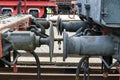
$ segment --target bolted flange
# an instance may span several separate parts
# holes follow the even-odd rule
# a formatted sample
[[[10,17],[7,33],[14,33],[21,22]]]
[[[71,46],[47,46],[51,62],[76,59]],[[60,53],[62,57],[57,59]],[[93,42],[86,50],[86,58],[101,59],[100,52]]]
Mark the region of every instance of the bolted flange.
[[[63,60],[64,62],[67,57],[67,47],[68,35],[66,32],[65,28],[63,34]]]
[[[49,50],[50,54],[49,52],[50,60],[50,62],[52,62],[52,58],[54,49],[54,34],[53,25],[51,21],[50,24],[50,28],[49,35],[50,33],[49,37],[45,38],[41,38],[40,41],[41,46],[43,44],[44,45],[48,45],[49,46]]]

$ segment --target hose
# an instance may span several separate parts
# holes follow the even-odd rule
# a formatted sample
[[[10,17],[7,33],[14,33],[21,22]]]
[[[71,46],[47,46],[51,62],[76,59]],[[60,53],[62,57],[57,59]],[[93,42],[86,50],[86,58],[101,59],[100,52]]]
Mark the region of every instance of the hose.
[[[83,67],[84,71],[84,75],[83,80],[89,80],[89,59],[87,58],[84,62]],[[87,76],[87,74],[88,74],[88,75]]]
[[[81,20],[83,21],[87,20],[86,16],[81,14],[78,15]]]
[[[84,58],[83,56],[81,60],[80,60],[76,70],[76,80],[79,80],[79,75],[82,64],[84,61],[85,60],[89,57],[88,56],[84,56]]]
[[[32,22],[34,22],[32,23],[36,25],[36,27],[41,28],[41,33],[44,34],[45,34],[45,29],[43,25],[41,24],[39,24],[33,20]]]
[[[40,61],[38,56],[34,51],[30,53],[34,56],[34,57],[36,61],[37,67],[37,80],[41,80],[40,75]]]
[[[41,37],[44,38],[48,37],[48,35],[43,33],[40,33],[42,32],[38,30],[36,26],[37,25],[32,25],[26,29],[29,31],[31,31],[35,33],[36,35]]]
[[[1,58],[1,62],[2,61],[9,66],[11,66],[15,64],[19,56],[20,57],[21,56],[20,53],[15,50],[14,51],[14,55],[16,55],[13,60],[13,61],[6,60],[6,58],[5,57]]]

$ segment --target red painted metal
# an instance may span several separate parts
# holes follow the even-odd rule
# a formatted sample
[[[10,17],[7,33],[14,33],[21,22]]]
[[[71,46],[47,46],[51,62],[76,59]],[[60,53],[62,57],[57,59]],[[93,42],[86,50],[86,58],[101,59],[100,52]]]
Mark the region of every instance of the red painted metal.
[[[31,7],[32,6],[36,7],[40,7],[47,6],[45,7],[50,6],[56,6],[56,2],[42,1],[28,1],[26,2],[26,6]],[[16,6],[17,6],[19,1],[0,1],[0,6],[10,7],[13,6],[11,7]],[[24,6],[25,4],[23,0],[22,2],[22,6]]]
[[[13,66],[13,72],[16,73],[18,72],[18,68],[15,63]]]
[[[25,14],[27,10],[26,1],[26,0],[24,0],[24,4],[25,12]]]
[[[0,27],[0,31],[4,30],[5,29],[9,28],[13,30],[24,30],[28,27],[26,26],[29,26],[30,22],[32,16],[31,15],[28,15],[24,16],[20,18],[19,19],[19,16],[17,20],[9,21],[5,24],[4,23],[2,24],[1,22]]]
[[[55,9],[56,5],[56,1],[44,0],[22,0],[21,14],[22,13],[30,13],[27,11],[31,8],[35,8],[39,9],[40,13],[39,11],[38,17],[42,17],[45,13],[44,9],[45,10],[44,8],[49,7],[54,7]],[[0,7],[3,8],[11,8],[13,12],[12,11],[12,15],[13,15],[17,14],[18,8],[19,7],[17,7],[20,0],[0,0]]]

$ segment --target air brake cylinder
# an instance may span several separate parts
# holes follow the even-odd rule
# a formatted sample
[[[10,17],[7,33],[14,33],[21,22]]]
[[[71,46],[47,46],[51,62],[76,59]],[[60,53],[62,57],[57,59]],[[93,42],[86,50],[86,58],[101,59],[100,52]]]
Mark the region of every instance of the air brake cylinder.
[[[100,56],[105,56],[112,55],[114,52],[114,44],[111,37],[109,36],[83,36],[79,37],[71,36],[73,37],[68,37],[68,35],[64,30],[64,32],[63,39],[64,37],[63,44],[63,55],[64,57],[63,59],[64,61],[66,57],[67,59],[67,54],[77,54],[82,55],[93,56],[97,56],[95,55]]]
[[[12,31],[14,32],[9,32],[5,33],[7,37],[5,38],[12,44],[13,48],[13,49],[18,50],[22,50],[33,51],[35,48],[40,46],[40,37],[35,35],[33,32],[27,31]]]
[[[57,25],[58,33],[62,34],[63,30],[66,29],[66,31],[72,32],[76,32],[79,28],[83,27],[87,27],[88,26],[87,22],[79,21],[74,21],[66,22],[62,22],[61,18],[59,16],[57,20]]]
[[[45,38],[43,38],[40,36],[35,36],[37,35],[33,32],[29,31],[14,31],[12,32],[8,31],[2,34],[2,37],[3,41],[2,39],[3,43],[2,41],[3,51],[3,56],[6,56],[8,52],[8,51],[15,50],[20,50],[31,51],[35,50],[35,48],[40,46],[43,45],[47,45],[49,46],[50,60],[51,61],[52,61],[52,57],[54,45],[54,33],[52,25],[50,28],[50,36]]]
[[[2,48],[3,46],[2,50],[3,48],[2,52],[3,50],[3,56],[6,56],[7,55],[9,51],[14,50],[21,50],[30,51],[34,51],[36,47],[38,47],[42,45],[47,45],[49,46],[50,60],[51,61],[52,61],[52,57],[54,46],[54,33],[52,24],[50,21],[50,27],[49,36],[44,38],[39,35],[38,37],[34,32],[28,31],[9,31],[9,30],[4,32],[3,34],[2,32],[2,40],[3,38],[2,43]]]

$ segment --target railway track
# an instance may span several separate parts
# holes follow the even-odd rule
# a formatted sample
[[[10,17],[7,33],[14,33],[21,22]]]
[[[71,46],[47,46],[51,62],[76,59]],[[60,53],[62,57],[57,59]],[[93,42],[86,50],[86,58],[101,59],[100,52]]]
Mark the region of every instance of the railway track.
[[[41,75],[40,75],[42,80],[75,80],[76,76],[75,74],[76,70],[76,67],[66,66],[68,67],[64,66],[41,66]],[[13,68],[0,68],[0,80],[36,80],[36,75],[37,77],[36,71],[36,67],[34,66],[18,66],[18,72],[16,73],[13,72]],[[119,75],[115,69],[113,69],[111,70],[108,78],[103,78],[103,75],[101,70],[100,72],[100,68],[91,68],[90,73],[90,80],[118,80],[118,79],[120,75],[120,73]],[[82,79],[84,75],[83,76],[83,72],[81,69],[80,74],[81,72],[79,79],[80,80],[84,80]]]
[[[53,60],[53,62],[49,62],[49,58],[47,53],[45,54],[46,53],[41,54],[37,53],[37,54],[42,57],[38,57],[40,58],[40,60],[44,59],[46,60],[47,58],[47,61],[41,61],[41,70],[40,68],[41,74],[41,76],[40,74],[42,80],[76,80],[76,65],[79,63],[77,62],[65,62],[61,61],[61,62],[57,62],[58,61],[60,60],[58,59],[57,61],[57,58],[55,63]],[[21,57],[22,60],[17,59],[19,60],[17,62],[18,72],[13,72],[13,68],[7,68],[9,67],[4,68],[0,68],[0,80],[36,80],[37,76],[37,72],[36,65],[35,61],[31,58],[34,58],[30,55],[27,55],[23,53],[23,55]],[[100,60],[95,63],[93,61],[98,59],[94,57],[93,57],[93,59],[89,60],[93,63],[90,63],[91,68],[90,71],[90,80],[119,80],[120,73],[119,75],[115,68],[114,68],[111,70],[110,71],[109,77],[108,78],[104,78],[103,76],[103,72],[101,70],[100,64],[101,66]],[[80,71],[79,80],[83,80],[84,74],[83,74],[84,72],[82,70]],[[69,54],[70,58],[68,61],[70,61],[74,58],[81,58],[78,56],[77,55],[71,58],[71,57]],[[56,55],[59,53],[57,53],[53,56],[56,57],[61,57],[62,55],[63,54]],[[25,56],[25,61],[24,59]],[[77,61],[79,61],[78,59]],[[44,57],[46,58],[43,58]]]
[[[53,58],[53,62],[48,61],[50,60],[49,57],[48,53],[39,53],[38,51],[37,55],[39,56],[41,63],[41,67],[40,72],[41,70],[41,75],[40,75],[42,80],[76,80],[76,65],[78,65],[78,62],[81,57],[80,57],[77,55],[71,56],[73,55],[67,55],[69,56],[67,61],[65,62],[62,61],[62,53],[54,53]],[[36,64],[33,56],[29,54],[25,54],[24,52],[20,52],[22,53],[21,57],[19,57],[17,62],[18,72],[13,72],[13,68],[7,68],[9,67],[4,68],[0,68],[0,80],[38,80],[36,79],[37,77],[37,73]],[[102,72],[100,67],[101,65],[101,61],[97,58],[99,57],[92,57],[90,60],[90,66],[92,66],[92,68],[90,70],[90,80],[118,80],[120,75],[119,73],[118,75],[118,73],[114,67],[111,71],[110,69],[110,72],[109,77],[108,78],[104,78],[103,76],[103,72]],[[83,74],[84,72],[82,70],[80,71],[79,80],[83,80],[84,74]],[[74,61],[74,62],[71,61],[75,60]],[[94,62],[95,61],[97,62]]]

